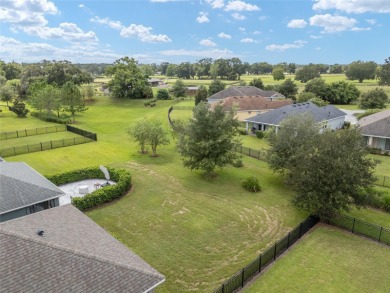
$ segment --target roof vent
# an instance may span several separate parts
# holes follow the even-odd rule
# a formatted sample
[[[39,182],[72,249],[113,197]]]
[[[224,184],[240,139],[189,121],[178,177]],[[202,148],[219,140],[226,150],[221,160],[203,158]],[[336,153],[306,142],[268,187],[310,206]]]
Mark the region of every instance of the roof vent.
[[[39,229],[37,232],[38,237],[39,236],[42,236],[43,238],[44,234],[44,230]]]

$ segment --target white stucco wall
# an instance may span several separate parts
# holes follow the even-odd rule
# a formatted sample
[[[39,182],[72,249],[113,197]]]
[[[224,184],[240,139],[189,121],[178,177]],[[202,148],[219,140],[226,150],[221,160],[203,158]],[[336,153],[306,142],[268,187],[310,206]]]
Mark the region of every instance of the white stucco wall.
[[[344,124],[345,118],[345,116],[343,116],[335,119],[329,120],[327,123],[327,128],[329,129],[336,130],[342,128]]]

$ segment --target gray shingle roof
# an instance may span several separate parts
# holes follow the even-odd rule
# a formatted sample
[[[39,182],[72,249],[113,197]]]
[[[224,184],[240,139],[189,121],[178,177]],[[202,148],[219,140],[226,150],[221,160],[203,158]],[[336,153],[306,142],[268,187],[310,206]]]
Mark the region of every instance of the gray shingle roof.
[[[224,99],[228,97],[237,96],[256,96],[271,97],[276,94],[280,95],[280,94],[274,91],[265,91],[253,86],[232,86],[212,95],[207,99],[212,100],[220,100]]]
[[[390,138],[390,110],[386,110],[365,117],[358,121],[357,125],[359,126],[362,134],[365,135]]]
[[[60,197],[64,192],[40,174],[23,162],[1,162],[0,167],[0,214],[2,214],[13,210],[48,200],[49,199]]]
[[[149,265],[81,212],[71,205],[64,205],[5,222],[0,224],[0,283],[2,292],[140,292],[144,292],[164,281],[165,277]],[[44,237],[36,235],[38,228],[44,230]]]
[[[331,105],[328,105],[324,107],[319,107],[314,104],[310,102],[300,103],[292,105],[288,105],[268,112],[251,117],[244,121],[250,122],[266,124],[273,125],[279,125],[282,120],[288,116],[298,113],[302,113],[307,112],[311,114],[316,122],[320,122],[326,120],[328,120],[347,115],[344,112],[335,107]]]

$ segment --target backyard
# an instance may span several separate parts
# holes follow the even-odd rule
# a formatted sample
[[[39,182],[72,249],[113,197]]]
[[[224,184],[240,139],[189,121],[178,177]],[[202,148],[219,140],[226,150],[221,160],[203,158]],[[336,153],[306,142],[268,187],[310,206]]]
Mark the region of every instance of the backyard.
[[[161,120],[168,129],[167,112],[172,105],[186,106],[191,105],[194,101],[158,101],[156,107],[145,107],[143,100],[116,100],[108,97],[100,96],[95,99],[85,114],[76,117],[75,127],[96,133],[99,137],[97,142],[6,158],[7,161],[24,161],[43,175],[50,175],[81,168],[101,165],[128,169],[132,175],[133,188],[131,192],[116,202],[85,213],[167,277],[165,282],[156,292],[188,292],[193,291],[210,292],[303,220],[308,215],[297,210],[289,203],[293,192],[284,184],[281,175],[272,173],[265,162],[243,157],[244,168],[228,167],[218,171],[218,176],[212,180],[205,180],[198,171],[191,171],[183,167],[180,157],[177,153],[173,137],[170,145],[156,149],[160,157],[154,158],[147,154],[143,155],[139,153],[138,146],[128,138],[127,130],[133,122],[144,118]],[[5,117],[0,118],[0,132],[53,125],[29,116],[24,119]],[[258,178],[263,189],[260,193],[253,194],[245,191],[241,186],[241,181],[252,174]],[[242,144],[255,148],[259,142],[259,148],[266,147],[264,140],[246,136]],[[375,218],[375,210],[354,210],[354,216],[371,214],[368,219]],[[181,115],[187,111],[173,111],[173,118],[189,118],[190,114]],[[385,162],[379,171],[384,175],[389,168]],[[388,220],[387,216],[383,216],[382,225]]]

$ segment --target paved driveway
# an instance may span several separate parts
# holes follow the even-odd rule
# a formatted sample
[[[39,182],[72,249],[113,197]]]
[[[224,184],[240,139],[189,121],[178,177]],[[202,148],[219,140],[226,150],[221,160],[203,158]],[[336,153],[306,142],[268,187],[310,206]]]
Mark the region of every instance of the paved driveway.
[[[345,116],[345,121],[347,121],[351,123],[352,124],[356,124],[358,120],[357,120],[356,116],[353,115],[356,113],[363,113],[366,111],[364,110],[353,110],[339,109],[341,110],[347,114],[346,118]]]

